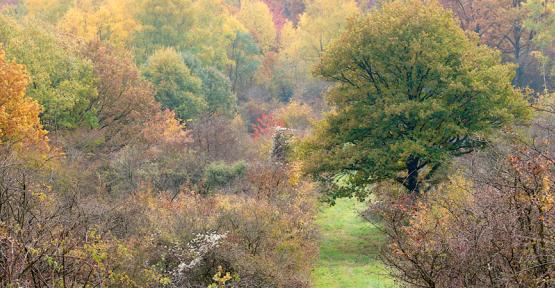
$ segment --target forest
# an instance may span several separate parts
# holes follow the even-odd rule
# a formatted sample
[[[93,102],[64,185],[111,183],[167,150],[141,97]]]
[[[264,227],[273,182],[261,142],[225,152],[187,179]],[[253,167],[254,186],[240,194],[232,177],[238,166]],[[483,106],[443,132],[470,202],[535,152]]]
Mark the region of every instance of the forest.
[[[555,287],[555,0],[0,0],[0,288],[128,287],[287,288],[442,287]]]

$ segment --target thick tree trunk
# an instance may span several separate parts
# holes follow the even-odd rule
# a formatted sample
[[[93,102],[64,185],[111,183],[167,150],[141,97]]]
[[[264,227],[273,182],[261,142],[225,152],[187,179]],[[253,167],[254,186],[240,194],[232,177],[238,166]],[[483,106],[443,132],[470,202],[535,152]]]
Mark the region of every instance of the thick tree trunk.
[[[407,172],[408,174],[405,181],[404,186],[410,191],[408,192],[412,194],[417,197],[420,193],[419,171],[419,159],[420,158],[411,156],[407,159],[406,164]]]

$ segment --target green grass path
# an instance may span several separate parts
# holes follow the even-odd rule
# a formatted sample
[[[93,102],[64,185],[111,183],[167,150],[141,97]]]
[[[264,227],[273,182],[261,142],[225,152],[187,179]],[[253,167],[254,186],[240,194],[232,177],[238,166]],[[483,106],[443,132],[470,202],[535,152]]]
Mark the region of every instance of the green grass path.
[[[335,287],[346,288],[387,287],[393,287],[393,281],[387,277],[387,272],[377,258],[378,250],[377,246],[384,240],[378,229],[360,217],[358,212],[363,210],[365,205],[353,199],[340,199],[335,206],[329,207],[324,205],[319,213],[317,221],[321,231],[320,258],[312,274],[312,283],[315,288],[331,288]]]

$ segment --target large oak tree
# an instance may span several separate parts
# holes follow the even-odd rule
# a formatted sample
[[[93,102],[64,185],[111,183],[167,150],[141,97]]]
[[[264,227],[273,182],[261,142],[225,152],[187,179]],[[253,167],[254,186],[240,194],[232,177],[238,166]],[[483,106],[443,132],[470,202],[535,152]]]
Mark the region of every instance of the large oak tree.
[[[452,158],[472,151],[485,145],[489,136],[496,130],[525,117],[527,113],[526,102],[521,95],[511,84],[514,74],[514,66],[502,64],[499,53],[479,43],[478,38],[464,33],[451,14],[434,1],[407,0],[391,2],[371,11],[367,16],[351,20],[347,30],[325,52],[315,72],[326,80],[334,81],[338,84],[328,92],[327,99],[332,110],[318,126],[314,137],[310,140],[306,165],[307,171],[328,184],[340,181],[348,195],[354,191],[365,191],[362,187],[385,180],[397,181],[416,195],[422,191],[426,182],[449,163]]]

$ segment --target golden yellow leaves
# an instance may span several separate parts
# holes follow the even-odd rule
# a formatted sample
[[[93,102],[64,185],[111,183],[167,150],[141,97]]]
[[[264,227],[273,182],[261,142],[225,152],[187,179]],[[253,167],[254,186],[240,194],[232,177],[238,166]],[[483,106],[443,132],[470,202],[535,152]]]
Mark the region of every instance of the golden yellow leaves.
[[[276,46],[276,40],[277,32],[273,22],[271,13],[267,5],[260,1],[256,0],[247,0],[241,2],[241,9],[238,16],[239,20],[253,35],[257,40],[263,52],[267,52]]]
[[[140,24],[135,19],[133,13],[134,4],[127,0],[106,0],[99,5],[92,1],[80,1],[78,5],[68,10],[63,19],[58,22],[58,26],[63,30],[66,31],[90,41],[96,39],[107,40],[111,43],[117,45],[122,45],[126,43],[134,33],[141,29]]]
[[[24,66],[6,60],[4,51],[0,49],[0,144],[8,144],[20,147],[27,145],[36,145],[46,148],[46,132],[42,127],[40,123],[39,116],[41,109],[40,105],[35,101],[25,95],[26,88],[28,84],[29,80]]]

